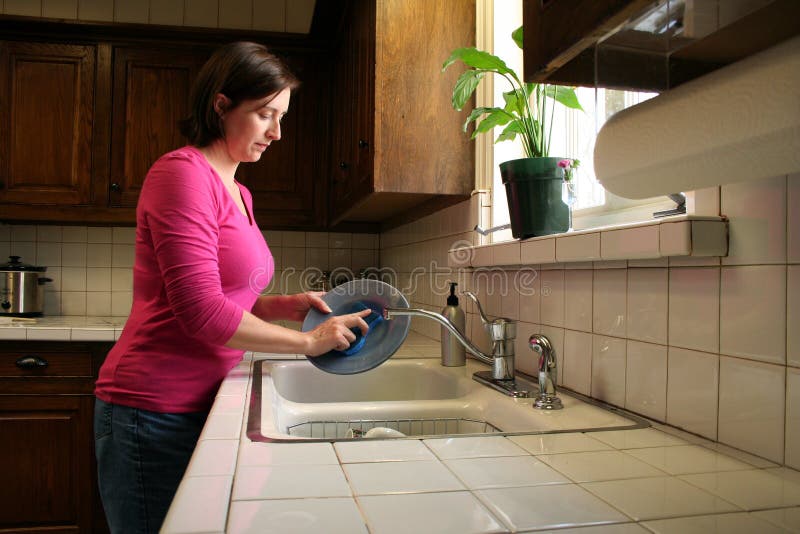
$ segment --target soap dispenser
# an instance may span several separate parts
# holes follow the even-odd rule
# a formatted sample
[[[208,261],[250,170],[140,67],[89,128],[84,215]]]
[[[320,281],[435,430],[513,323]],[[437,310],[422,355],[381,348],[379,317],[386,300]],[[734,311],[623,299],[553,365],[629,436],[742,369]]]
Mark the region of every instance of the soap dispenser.
[[[455,366],[464,366],[466,362],[465,346],[460,343],[446,327],[441,326],[441,364],[448,367]],[[459,300],[455,293],[456,283],[450,281],[450,294],[447,298],[446,304],[441,314],[451,322],[461,334],[465,334],[465,315],[463,310],[459,306]]]

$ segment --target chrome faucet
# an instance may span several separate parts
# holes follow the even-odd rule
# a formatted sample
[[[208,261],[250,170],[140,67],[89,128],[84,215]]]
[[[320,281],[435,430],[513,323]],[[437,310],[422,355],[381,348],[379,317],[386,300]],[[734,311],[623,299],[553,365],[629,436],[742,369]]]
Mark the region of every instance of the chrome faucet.
[[[532,334],[529,339],[529,345],[531,349],[539,355],[538,370],[539,396],[535,399],[533,406],[538,409],[555,410],[563,408],[563,404],[557,396],[557,361],[555,353],[548,338],[541,334]]]
[[[529,391],[518,389],[515,379],[514,354],[514,341],[516,337],[516,321],[507,318],[499,317],[491,320],[484,314],[481,304],[475,295],[467,290],[463,293],[476,303],[481,320],[489,335],[492,342],[491,354],[487,354],[482,351],[469,340],[445,317],[438,313],[416,308],[384,308],[384,319],[389,320],[397,316],[415,316],[426,317],[434,320],[449,330],[455,339],[463,345],[468,353],[478,360],[492,366],[492,371],[479,371],[472,376],[477,380],[514,397],[527,397]]]

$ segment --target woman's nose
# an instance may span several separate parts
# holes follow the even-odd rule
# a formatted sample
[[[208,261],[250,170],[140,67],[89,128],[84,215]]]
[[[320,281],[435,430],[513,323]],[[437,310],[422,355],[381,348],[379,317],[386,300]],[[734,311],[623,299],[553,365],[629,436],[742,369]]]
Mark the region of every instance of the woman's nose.
[[[276,140],[280,140],[281,136],[281,129],[280,122],[275,121],[271,127],[269,128],[267,132],[271,139]]]

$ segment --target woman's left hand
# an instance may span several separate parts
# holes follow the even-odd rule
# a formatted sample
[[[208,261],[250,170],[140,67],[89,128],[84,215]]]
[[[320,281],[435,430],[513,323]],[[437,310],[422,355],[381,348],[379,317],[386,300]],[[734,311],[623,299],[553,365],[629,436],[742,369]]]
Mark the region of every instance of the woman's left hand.
[[[326,292],[305,292],[291,295],[289,304],[286,310],[286,319],[301,322],[305,319],[307,313],[312,308],[326,314],[332,312],[329,307],[321,298]]]

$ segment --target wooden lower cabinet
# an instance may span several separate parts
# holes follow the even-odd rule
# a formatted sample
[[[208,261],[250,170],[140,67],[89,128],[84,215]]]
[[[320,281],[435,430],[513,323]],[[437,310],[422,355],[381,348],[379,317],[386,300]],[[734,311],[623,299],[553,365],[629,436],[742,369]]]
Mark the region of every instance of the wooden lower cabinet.
[[[106,344],[83,344],[79,347],[66,343],[2,341],[0,345],[0,532],[65,533],[108,532],[97,489],[93,431],[94,398],[92,392],[97,369],[110,345]]]

